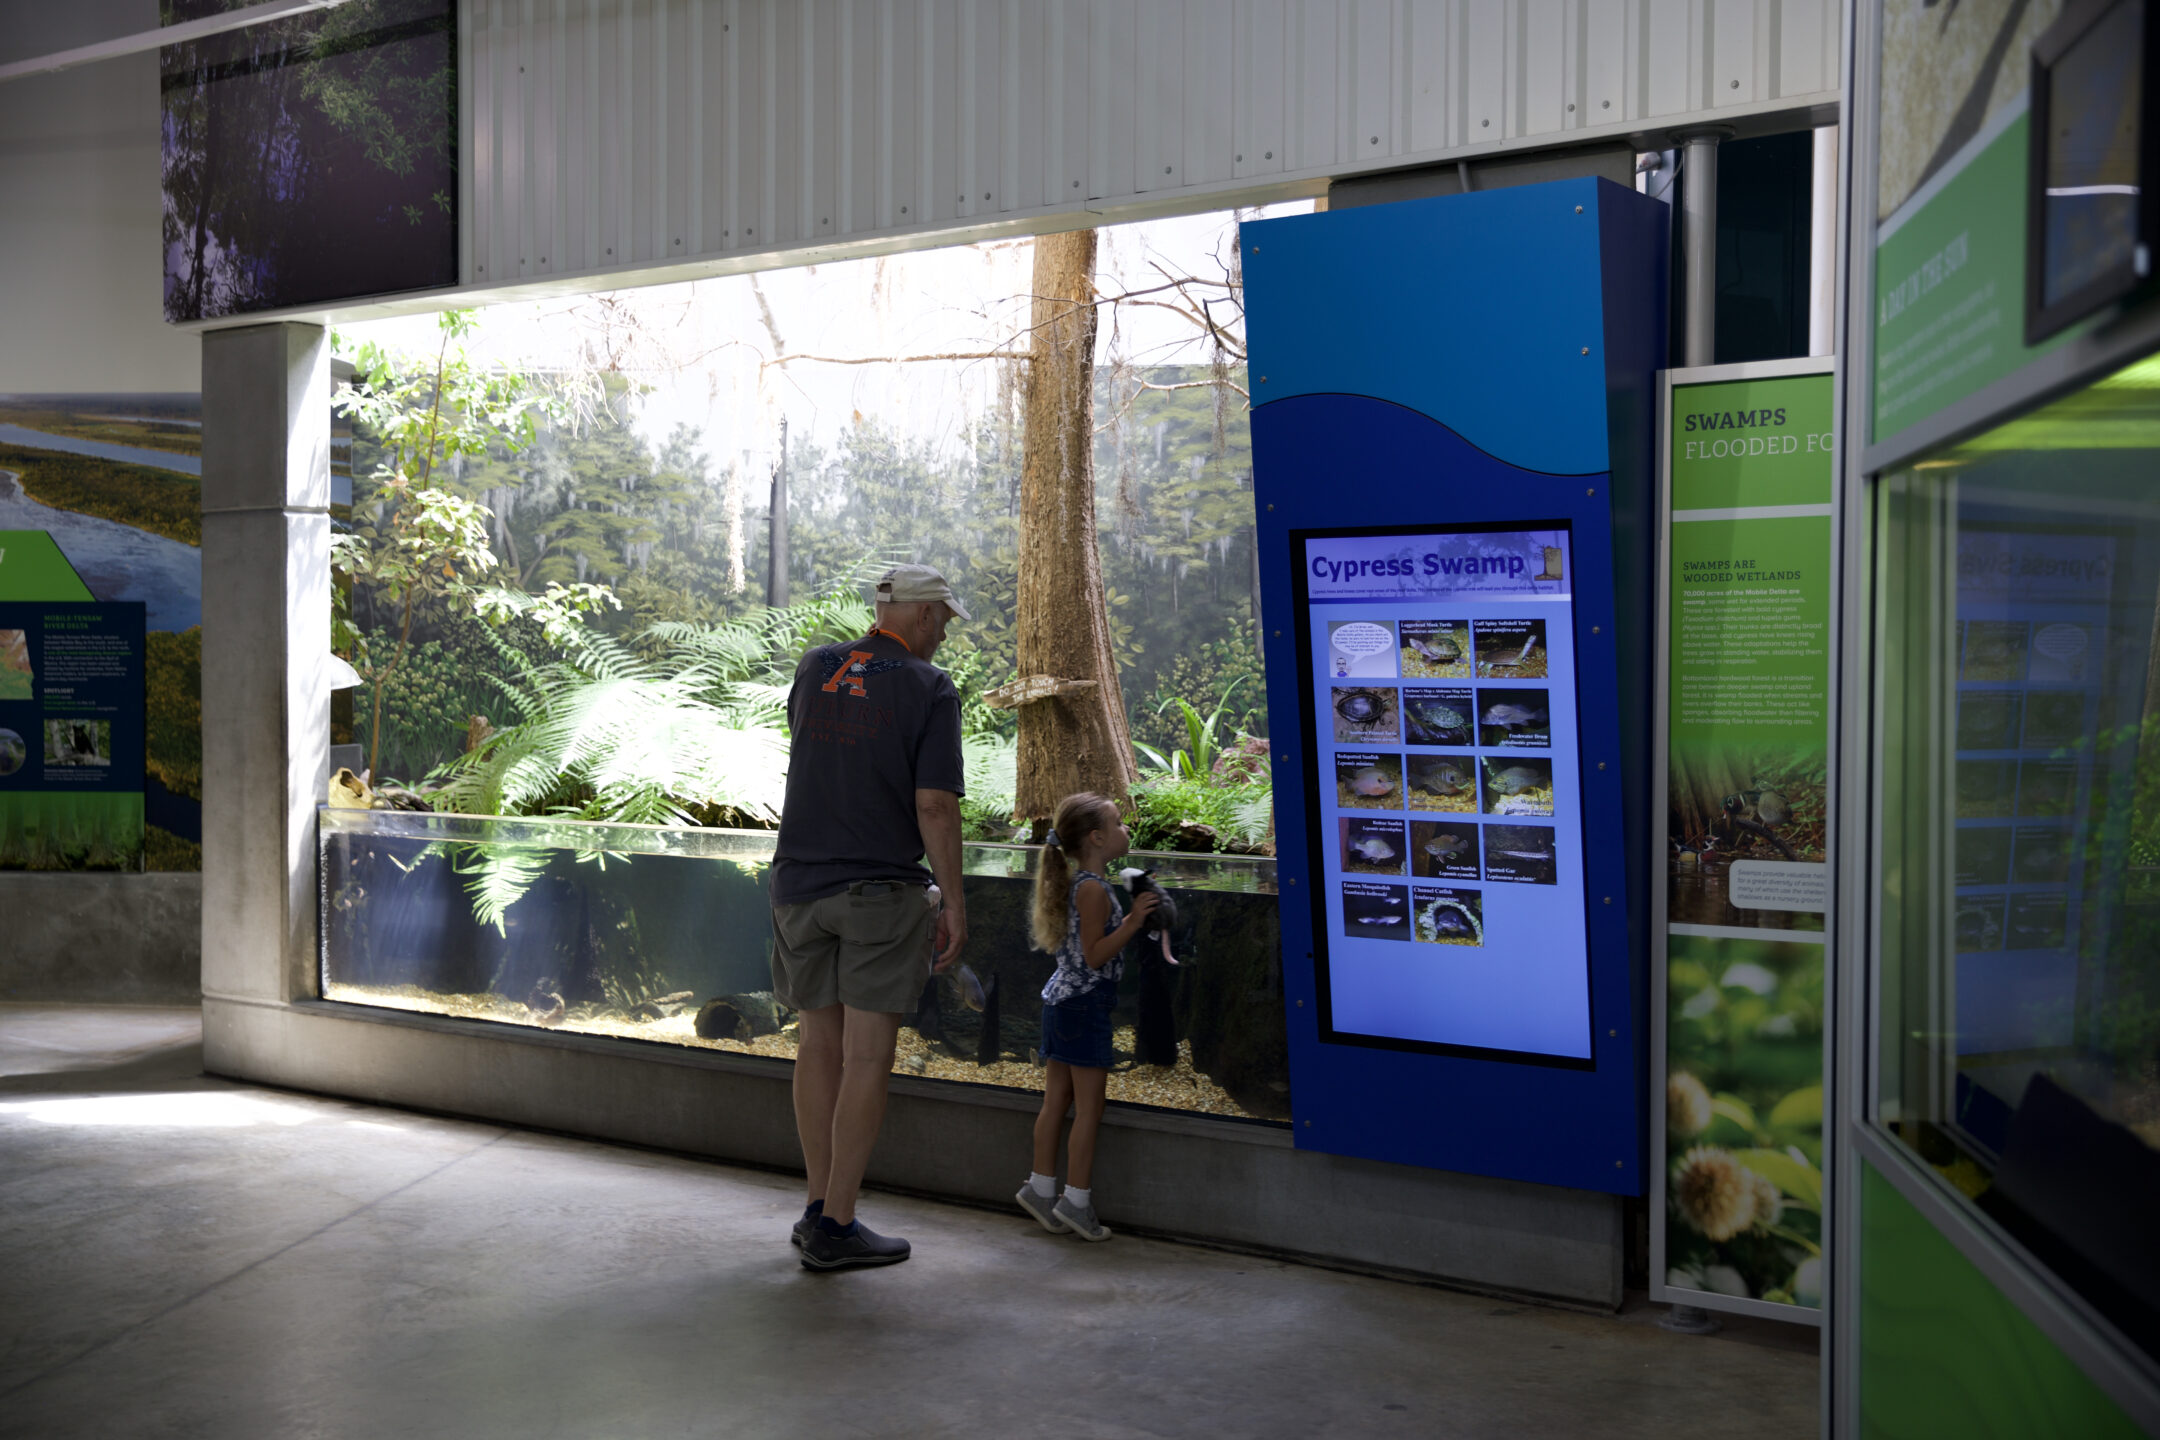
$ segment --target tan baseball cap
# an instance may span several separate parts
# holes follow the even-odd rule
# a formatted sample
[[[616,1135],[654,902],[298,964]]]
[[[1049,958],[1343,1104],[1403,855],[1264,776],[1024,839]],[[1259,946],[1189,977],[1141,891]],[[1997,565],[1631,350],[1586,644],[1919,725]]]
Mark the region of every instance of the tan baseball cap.
[[[956,617],[964,621],[972,618],[958,601],[945,577],[936,568],[914,564],[902,564],[892,568],[879,581],[873,594],[878,604],[897,604],[943,602]]]

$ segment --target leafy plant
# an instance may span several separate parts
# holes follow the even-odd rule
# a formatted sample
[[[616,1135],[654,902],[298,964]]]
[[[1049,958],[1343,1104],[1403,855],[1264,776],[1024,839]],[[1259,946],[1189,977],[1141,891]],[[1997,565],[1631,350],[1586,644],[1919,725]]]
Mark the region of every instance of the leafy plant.
[[[1205,824],[1221,838],[1232,838],[1243,844],[1257,846],[1266,840],[1272,823],[1272,789],[1266,782],[1218,784],[1207,777],[1159,775],[1136,782],[1131,791],[1134,809],[1132,846],[1137,849],[1176,849],[1181,827],[1187,824]]]
[[[654,824],[699,824],[722,818],[768,825],[777,820],[785,769],[785,734],[770,721],[768,687],[729,676],[717,658],[681,644],[650,660],[616,639],[581,625],[557,625],[549,636],[562,651],[559,659],[536,662],[508,644],[498,646],[511,680],[498,687],[519,718],[437,772],[443,782],[432,798],[436,808],[479,814],[553,814],[583,820]],[[506,591],[490,599],[513,610],[537,605],[535,598]]]
[[[484,456],[495,443],[515,452],[532,443],[538,418],[552,404],[521,375],[507,370],[484,370],[469,361],[461,344],[477,324],[472,311],[447,311],[440,318],[441,342],[432,367],[417,366],[371,342],[352,352],[357,377],[334,401],[337,408],[381,438],[385,454],[373,473],[374,501],[356,514],[349,530],[333,539],[332,568],[345,582],[334,590],[333,642],[372,686],[369,771],[380,774],[383,692],[410,654],[414,621],[430,605],[465,592],[497,563],[487,539],[487,508],[429,482],[452,457]],[[351,623],[351,589],[358,584],[387,597],[398,619],[395,647]]]
[[[1151,746],[1135,742],[1135,749],[1154,769],[1175,778],[1204,778],[1212,775],[1221,748],[1218,733],[1231,696],[1239,683],[1234,680],[1218,702],[1213,712],[1203,720],[1194,706],[1181,697],[1168,697],[1157,709],[1158,714],[1174,706],[1183,722],[1186,745],[1167,755]]]

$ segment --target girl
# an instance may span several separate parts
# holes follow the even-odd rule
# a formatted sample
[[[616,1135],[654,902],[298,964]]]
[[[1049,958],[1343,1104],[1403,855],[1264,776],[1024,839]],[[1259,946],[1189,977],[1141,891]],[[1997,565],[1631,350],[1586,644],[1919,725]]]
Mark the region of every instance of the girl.
[[[1128,918],[1103,874],[1107,863],[1126,852],[1130,837],[1113,802],[1098,794],[1081,792],[1060,802],[1036,872],[1032,923],[1034,947],[1055,954],[1057,968],[1042,992],[1042,1050],[1047,1070],[1044,1100],[1034,1128],[1034,1169],[1016,1197],[1020,1207],[1053,1233],[1063,1229],[1091,1241],[1107,1240],[1112,1233],[1098,1221],[1091,1200],[1092,1162],[1112,1056],[1112,1012],[1122,968],[1120,954],[1158,902],[1156,894],[1142,893]],[[1068,1105],[1075,1113],[1068,1146],[1068,1185],[1052,1204],[1058,1140]]]

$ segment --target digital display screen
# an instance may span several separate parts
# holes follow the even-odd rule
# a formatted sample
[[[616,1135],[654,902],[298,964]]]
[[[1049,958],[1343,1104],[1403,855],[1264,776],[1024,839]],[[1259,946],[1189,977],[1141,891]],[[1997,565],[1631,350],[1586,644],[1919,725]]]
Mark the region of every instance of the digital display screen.
[[[1310,838],[1323,1040],[1486,1053],[1504,1058],[1587,1067],[1593,1062],[1569,527],[1563,522],[1523,522],[1506,526],[1292,533],[1298,576],[1300,671],[1308,708]]]

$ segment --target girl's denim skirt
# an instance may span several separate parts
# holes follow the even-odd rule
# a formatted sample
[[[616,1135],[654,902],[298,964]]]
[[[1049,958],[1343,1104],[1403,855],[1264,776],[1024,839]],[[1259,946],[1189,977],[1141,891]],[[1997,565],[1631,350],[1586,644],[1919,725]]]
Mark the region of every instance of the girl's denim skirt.
[[[1104,980],[1080,995],[1042,1007],[1042,1056],[1079,1067],[1107,1069],[1113,1065],[1112,1034],[1112,1013],[1116,1002],[1117,984]]]

